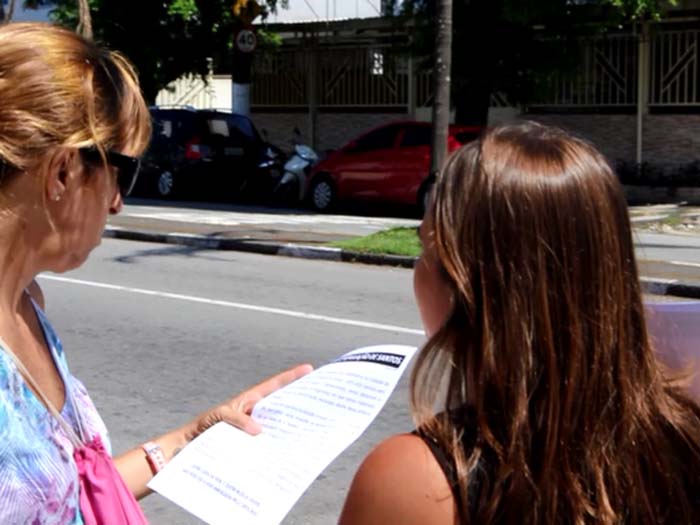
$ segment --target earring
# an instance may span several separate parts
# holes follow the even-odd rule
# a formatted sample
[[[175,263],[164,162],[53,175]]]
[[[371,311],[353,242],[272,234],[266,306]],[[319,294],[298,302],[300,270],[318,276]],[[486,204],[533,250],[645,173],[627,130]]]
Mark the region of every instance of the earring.
[[[61,197],[61,195],[60,194],[56,194],[52,196],[54,202],[56,202],[60,201]]]

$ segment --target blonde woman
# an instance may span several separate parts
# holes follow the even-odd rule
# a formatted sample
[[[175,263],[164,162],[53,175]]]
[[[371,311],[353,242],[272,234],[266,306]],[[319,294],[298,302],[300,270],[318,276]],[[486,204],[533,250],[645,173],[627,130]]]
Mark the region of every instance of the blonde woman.
[[[70,439],[47,408],[52,405],[70,425],[109,444],[106,429],[83,385],[69,372],[61,343],[43,312],[43,297],[34,279],[41,271],[64,272],[80,266],[99,243],[108,214],[118,214],[138,172],[138,159],[150,139],[150,118],[133,70],[123,57],[99,48],[71,32],[46,24],[1,24],[0,30],[0,523],[82,524],[79,505],[78,478]],[[167,461],[176,451],[213,423],[224,420],[255,434],[260,428],[249,416],[254,401],[308,371],[309,366],[301,366],[274,377],[194,419],[191,423],[153,439],[146,448],[140,446],[114,459],[118,471],[136,497],[143,497],[158,461]]]
[[[492,129],[476,142],[455,153],[435,184],[433,201],[420,229],[424,252],[414,272],[415,296],[429,340],[416,361],[412,379],[412,403],[418,431],[389,438],[369,455],[356,473],[340,519],[341,525],[403,524],[543,524],[670,525],[700,523],[700,408],[663,375],[648,340],[625,196],[610,166],[592,146],[563,132],[534,123]]]

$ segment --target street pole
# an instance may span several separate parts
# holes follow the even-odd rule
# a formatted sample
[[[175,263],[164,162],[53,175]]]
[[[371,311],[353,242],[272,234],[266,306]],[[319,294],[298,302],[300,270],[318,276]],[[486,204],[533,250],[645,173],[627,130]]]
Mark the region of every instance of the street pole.
[[[433,70],[433,92],[432,121],[431,165],[430,174],[435,176],[441,169],[447,154],[447,143],[450,113],[450,85],[451,63],[452,29],[452,0],[438,0],[436,22],[437,22],[435,52]]]
[[[306,50],[306,54],[305,58],[307,62],[308,82],[307,94],[309,103],[309,135],[311,148],[315,150],[318,148],[318,55],[318,49],[313,41]]]
[[[638,84],[637,97],[637,112],[636,153],[636,164],[640,168],[643,161],[643,144],[644,118],[648,112],[649,61],[649,22],[643,20],[640,24],[638,39],[638,73],[637,80]]]
[[[252,65],[254,53],[257,46],[257,38],[252,23],[263,11],[260,5],[254,0],[236,0],[231,7],[234,15],[238,20],[238,28],[234,35],[232,79],[232,112],[250,116],[250,89],[252,73]]]
[[[252,72],[252,60],[256,42],[255,34],[252,28],[247,27],[242,29],[236,34],[233,55],[232,88],[232,112],[248,116],[250,115],[250,88]]]

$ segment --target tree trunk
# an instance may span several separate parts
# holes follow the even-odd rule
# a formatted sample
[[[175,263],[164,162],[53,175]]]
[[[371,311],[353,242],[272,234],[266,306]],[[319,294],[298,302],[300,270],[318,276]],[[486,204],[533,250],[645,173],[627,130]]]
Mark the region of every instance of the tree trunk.
[[[13,16],[15,8],[15,0],[10,0],[8,5],[8,9],[9,10],[5,11],[4,4],[2,0],[0,0],[0,23],[10,22]]]
[[[488,122],[488,113],[492,92],[494,88],[498,53],[496,49],[500,44],[497,40],[502,31],[506,30],[502,23],[503,0],[467,0],[458,2],[453,17],[463,23],[452,48],[459,51],[460,60],[454,63],[452,73],[456,81],[453,91],[453,101],[455,108],[455,123],[462,125],[486,126]]]
[[[79,21],[76,32],[87,39],[92,40],[93,36],[90,8],[89,5],[89,0],[78,0],[79,14]]]
[[[9,0],[8,10],[5,17],[5,21],[9,22],[10,21],[12,20],[14,14],[16,2],[16,0]]]
[[[438,0],[436,22],[437,20],[436,40],[433,71],[433,87],[434,99],[432,109],[432,123],[431,165],[430,174],[437,174],[441,169],[447,154],[447,144],[450,114],[450,82],[452,47],[452,0]]]

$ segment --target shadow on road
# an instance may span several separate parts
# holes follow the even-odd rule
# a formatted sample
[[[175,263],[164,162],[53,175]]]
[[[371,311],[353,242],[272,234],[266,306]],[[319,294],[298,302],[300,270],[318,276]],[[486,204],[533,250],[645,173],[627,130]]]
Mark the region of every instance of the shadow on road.
[[[161,248],[154,248],[150,249],[136,250],[126,255],[111,258],[112,261],[124,264],[137,264],[139,259],[159,257],[180,256],[216,261],[233,262],[231,257],[216,256],[223,251],[203,247],[175,245],[169,245]],[[239,253],[233,251],[224,252],[228,254]]]

